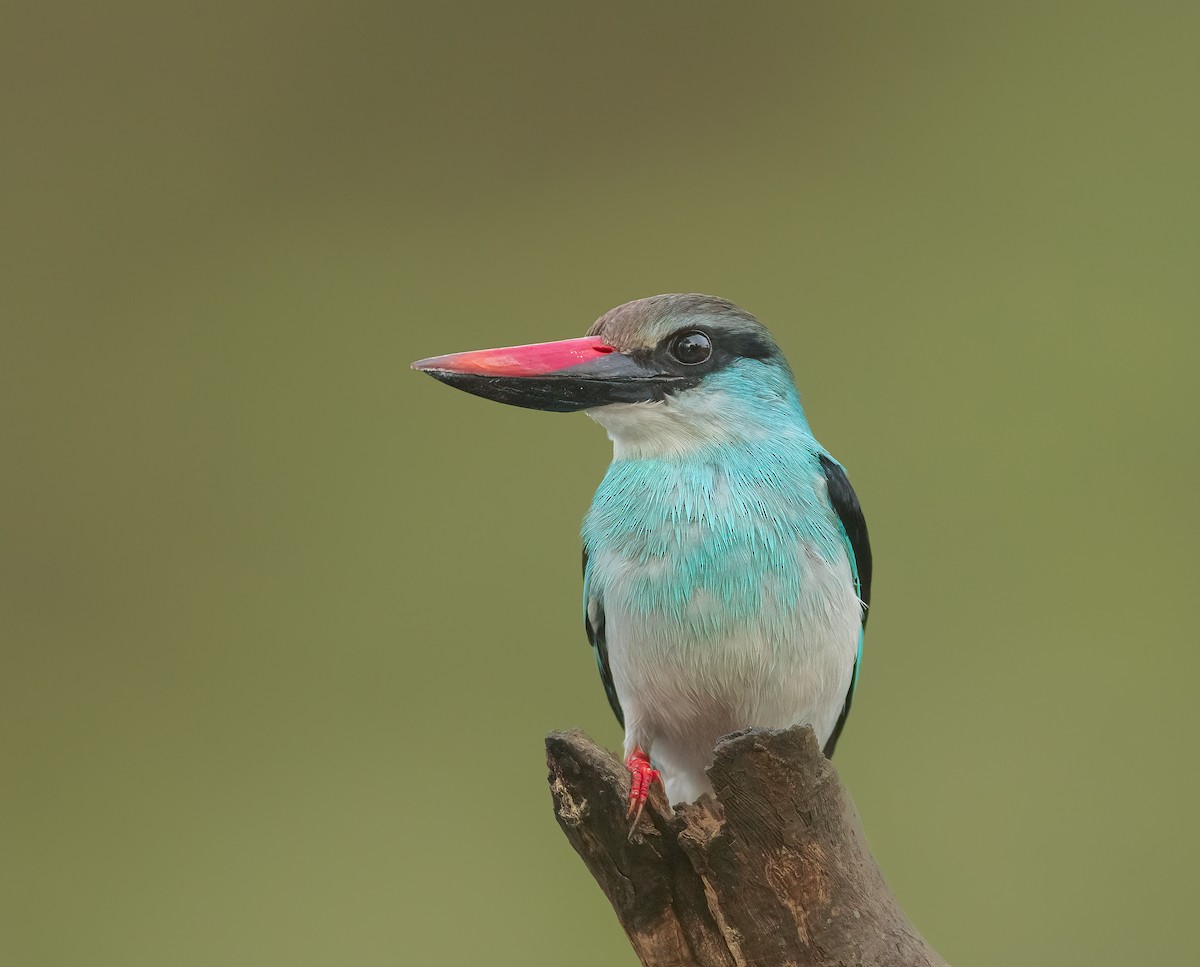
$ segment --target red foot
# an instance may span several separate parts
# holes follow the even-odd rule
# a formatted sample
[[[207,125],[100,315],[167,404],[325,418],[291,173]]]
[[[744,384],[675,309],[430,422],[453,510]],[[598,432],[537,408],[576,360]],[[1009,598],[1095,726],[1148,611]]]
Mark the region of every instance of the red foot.
[[[627,818],[631,818],[631,831],[637,824],[643,811],[652,783],[661,778],[659,770],[653,768],[646,753],[639,747],[635,747],[625,764],[631,774],[631,788]]]

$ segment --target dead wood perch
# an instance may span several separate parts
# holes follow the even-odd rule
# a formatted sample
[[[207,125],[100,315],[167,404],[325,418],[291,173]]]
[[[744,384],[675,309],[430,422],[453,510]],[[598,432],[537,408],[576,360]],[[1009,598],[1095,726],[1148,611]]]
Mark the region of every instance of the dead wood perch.
[[[843,967],[847,965],[946,966],[905,917],[869,852],[855,809],[832,764],[822,755],[811,728],[778,731],[752,730],[724,738],[718,745],[711,775],[717,796],[671,811],[657,785],[636,833],[630,840],[625,818],[629,781],[623,763],[580,732],[553,733],[546,739],[549,776],[558,823],[610,901],[645,967]]]

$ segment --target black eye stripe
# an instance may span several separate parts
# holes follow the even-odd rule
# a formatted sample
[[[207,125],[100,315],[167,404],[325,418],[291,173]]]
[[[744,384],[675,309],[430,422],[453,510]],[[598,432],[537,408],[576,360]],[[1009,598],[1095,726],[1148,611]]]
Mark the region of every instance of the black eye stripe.
[[[693,325],[679,328],[659,341],[655,346],[630,350],[627,354],[658,373],[675,376],[675,381],[665,392],[669,395],[696,385],[706,376],[741,359],[768,361],[773,359],[786,367],[777,347],[766,331],[759,328],[738,327],[734,328],[704,325],[700,327]],[[708,340],[709,352],[701,361],[689,363],[682,360],[675,352],[677,342],[684,337],[698,334]]]
[[[779,356],[779,350],[772,340],[764,333],[752,331],[738,331],[719,334],[716,338],[722,351],[726,352],[733,357],[741,357],[755,359],[766,359]]]

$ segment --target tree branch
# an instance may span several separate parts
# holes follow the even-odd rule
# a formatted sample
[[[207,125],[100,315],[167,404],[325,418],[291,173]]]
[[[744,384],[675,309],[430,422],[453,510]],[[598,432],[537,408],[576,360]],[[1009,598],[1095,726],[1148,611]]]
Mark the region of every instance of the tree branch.
[[[645,967],[838,967],[845,965],[946,967],[904,916],[870,853],[853,804],[808,727],[780,731],[752,730],[726,737],[718,745],[710,774],[717,796],[671,810],[657,784],[636,833],[630,838],[625,815],[629,784],[627,771],[619,760],[578,731],[553,733],[546,739],[549,779],[559,825],[605,893]]]

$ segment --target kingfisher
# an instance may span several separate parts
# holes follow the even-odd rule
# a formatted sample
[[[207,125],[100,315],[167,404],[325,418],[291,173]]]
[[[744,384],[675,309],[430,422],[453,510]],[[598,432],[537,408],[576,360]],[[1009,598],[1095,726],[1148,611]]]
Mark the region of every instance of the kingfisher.
[[[872,574],[872,558],[864,515],[844,469],[817,440],[808,424],[790,368],[769,331],[752,314],[721,298],[695,293],[659,295],[627,303],[602,314],[583,338],[438,356],[412,366],[457,389],[494,401],[551,412],[583,412],[607,429],[614,455],[583,523],[583,620],[608,701],[625,731],[625,763],[631,774],[629,817],[636,827],[653,781],[661,781],[672,806],[713,792],[707,773],[719,737],[745,728],[811,725],[826,756],[832,756],[848,716],[860,669]]]

